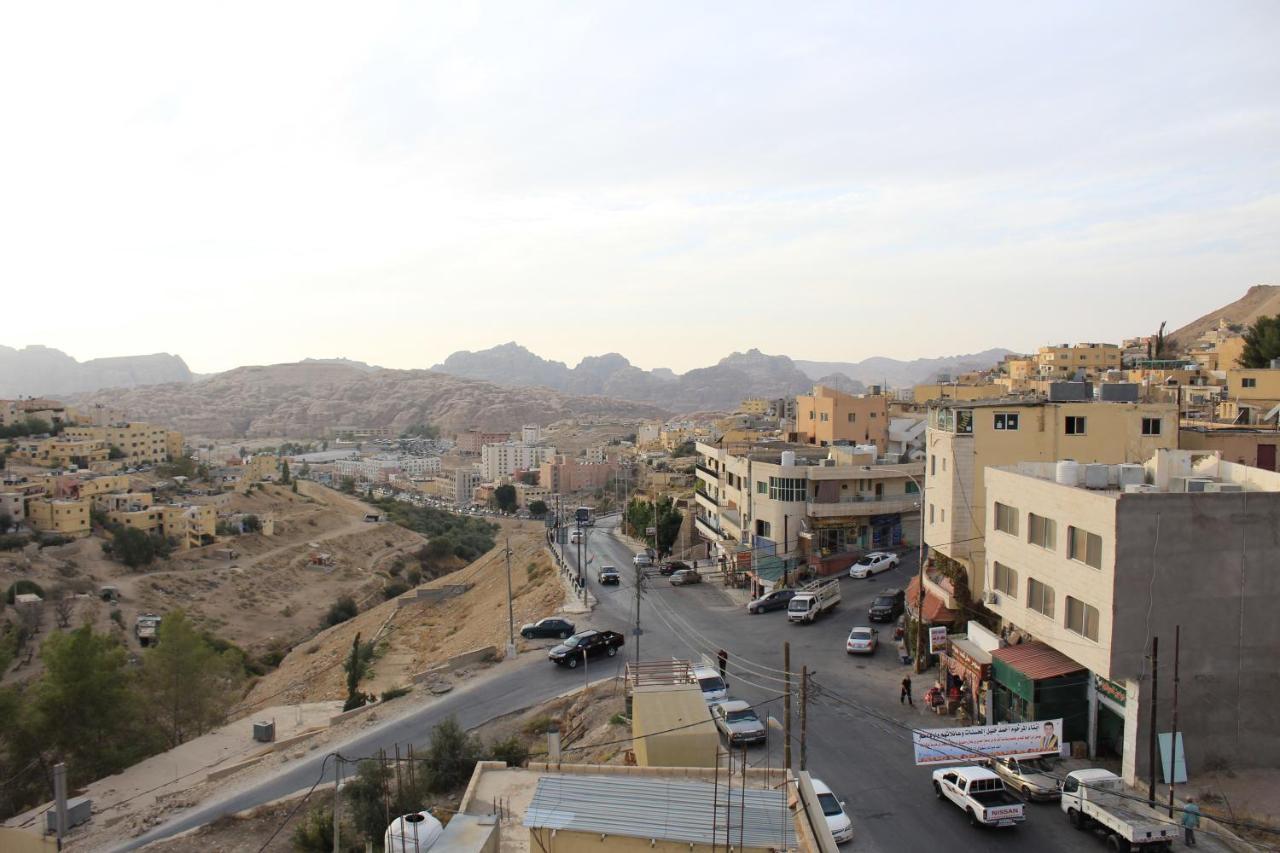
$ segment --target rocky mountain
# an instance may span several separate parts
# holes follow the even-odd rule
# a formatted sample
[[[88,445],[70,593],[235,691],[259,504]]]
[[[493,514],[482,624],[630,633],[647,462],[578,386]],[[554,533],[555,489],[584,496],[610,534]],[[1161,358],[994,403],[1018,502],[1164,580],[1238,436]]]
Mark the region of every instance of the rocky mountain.
[[[796,360],[794,365],[816,381],[829,374],[838,373],[865,385],[887,385],[891,387],[905,387],[929,380],[941,373],[955,374],[967,371],[990,368],[1013,351],[1001,348],[995,348],[976,353],[934,358],[924,358],[907,361],[883,357],[872,357],[856,362],[827,362]]]
[[[165,353],[94,359],[81,362],[59,350],[42,346],[30,346],[18,349],[0,345],[0,399],[21,396],[59,396],[111,387],[126,388],[150,384],[192,381],[193,375],[181,357]]]
[[[1221,320],[1233,325],[1248,326],[1260,317],[1280,315],[1280,285],[1256,285],[1249,288],[1243,297],[1195,320],[1168,334],[1166,344],[1169,352],[1180,352],[1192,344],[1203,334],[1218,326]]]
[[[524,423],[546,424],[572,416],[644,420],[669,414],[656,406],[595,396],[565,394],[538,389],[507,387],[421,370],[365,369],[349,365],[314,362],[238,368],[191,382],[92,392],[69,399],[79,406],[102,404],[130,418],[153,420],[189,433],[213,437],[317,437],[338,426],[388,427],[396,431],[424,421],[436,424],[447,434],[473,426],[496,430],[517,430]]]

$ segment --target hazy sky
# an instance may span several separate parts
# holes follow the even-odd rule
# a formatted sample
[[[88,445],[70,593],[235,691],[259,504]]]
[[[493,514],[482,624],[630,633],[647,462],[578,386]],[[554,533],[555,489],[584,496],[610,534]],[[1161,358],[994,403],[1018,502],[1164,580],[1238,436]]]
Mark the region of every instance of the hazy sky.
[[[540,354],[575,364],[582,355],[618,350],[640,365],[689,369],[749,347],[819,360],[922,356],[1148,333],[1166,318],[1175,327],[1280,274],[1280,2],[972,3],[519,3],[503,4],[9,3],[0,14],[0,272],[6,308],[0,343],[54,345],[80,358],[170,350],[200,371],[337,354],[394,367],[427,367],[454,351],[518,340]]]

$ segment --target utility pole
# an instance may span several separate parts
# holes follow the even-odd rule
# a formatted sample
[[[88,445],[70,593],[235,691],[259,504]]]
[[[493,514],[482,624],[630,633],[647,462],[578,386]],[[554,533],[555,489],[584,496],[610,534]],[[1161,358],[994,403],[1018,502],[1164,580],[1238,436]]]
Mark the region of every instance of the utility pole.
[[[1171,740],[1171,756],[1169,770],[1169,796],[1168,815],[1171,819],[1174,815],[1174,789],[1176,784],[1178,748],[1178,698],[1179,676],[1180,636],[1180,625],[1175,625],[1175,647],[1173,691],[1172,729]]]
[[[334,801],[332,810],[333,814],[333,853],[340,853],[340,794],[339,790],[341,778],[342,758],[335,754]]]
[[[67,797],[66,764],[61,762],[54,766],[54,779],[56,830],[57,850],[62,851],[63,840],[68,828]]]
[[[1151,658],[1152,671],[1150,705],[1151,709],[1149,728],[1149,783],[1148,798],[1149,806],[1154,807],[1156,800],[1156,778],[1157,720],[1158,654],[1158,637],[1152,637]]]
[[[788,641],[784,641],[784,776],[791,768],[791,688],[790,665],[790,650]]]
[[[803,665],[801,673],[800,690],[800,751],[799,767],[802,772],[807,769],[807,714],[808,692],[808,672],[807,665]]]
[[[644,570],[640,565],[634,565],[635,577],[635,586],[636,590],[635,599],[635,626],[634,631],[635,657],[635,661],[638,666],[640,660],[640,640],[642,633],[640,622],[641,620],[641,597],[643,581],[645,580]]]
[[[507,589],[508,595],[509,639],[507,650],[507,659],[513,659],[516,654],[516,646],[514,640],[514,625],[512,579],[511,560],[512,552],[510,548],[509,535],[506,540],[505,554],[506,558]]]

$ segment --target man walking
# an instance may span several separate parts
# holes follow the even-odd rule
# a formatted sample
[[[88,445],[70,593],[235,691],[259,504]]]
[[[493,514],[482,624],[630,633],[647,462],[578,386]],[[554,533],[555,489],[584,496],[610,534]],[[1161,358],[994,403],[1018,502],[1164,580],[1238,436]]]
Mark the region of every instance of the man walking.
[[[1182,815],[1182,825],[1184,829],[1184,841],[1187,846],[1196,846],[1195,835],[1195,829],[1199,827],[1201,814],[1199,806],[1195,803],[1193,798],[1188,797]]]
[[[901,680],[900,705],[904,702],[914,708],[911,692],[912,684],[910,676],[908,675]]]

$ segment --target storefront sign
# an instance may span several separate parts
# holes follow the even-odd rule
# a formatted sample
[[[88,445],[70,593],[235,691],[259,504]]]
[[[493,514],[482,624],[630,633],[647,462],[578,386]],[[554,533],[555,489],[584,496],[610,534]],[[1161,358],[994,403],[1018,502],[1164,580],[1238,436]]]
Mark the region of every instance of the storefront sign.
[[[948,650],[948,655],[965,671],[971,673],[978,679],[983,679],[988,675],[989,664],[979,663],[959,644],[953,642]]]
[[[930,765],[973,761],[995,756],[1021,758],[1035,757],[1047,754],[1060,754],[1063,722],[1061,718],[1053,720],[946,729],[913,730],[912,737],[916,765]]]
[[[1125,704],[1127,696],[1127,691],[1125,687],[1117,683],[1099,675],[1095,674],[1095,688],[1098,694],[1107,698],[1122,708]]]
[[[929,645],[931,654],[936,654],[947,650],[948,630],[946,626],[935,626],[929,628]]]

